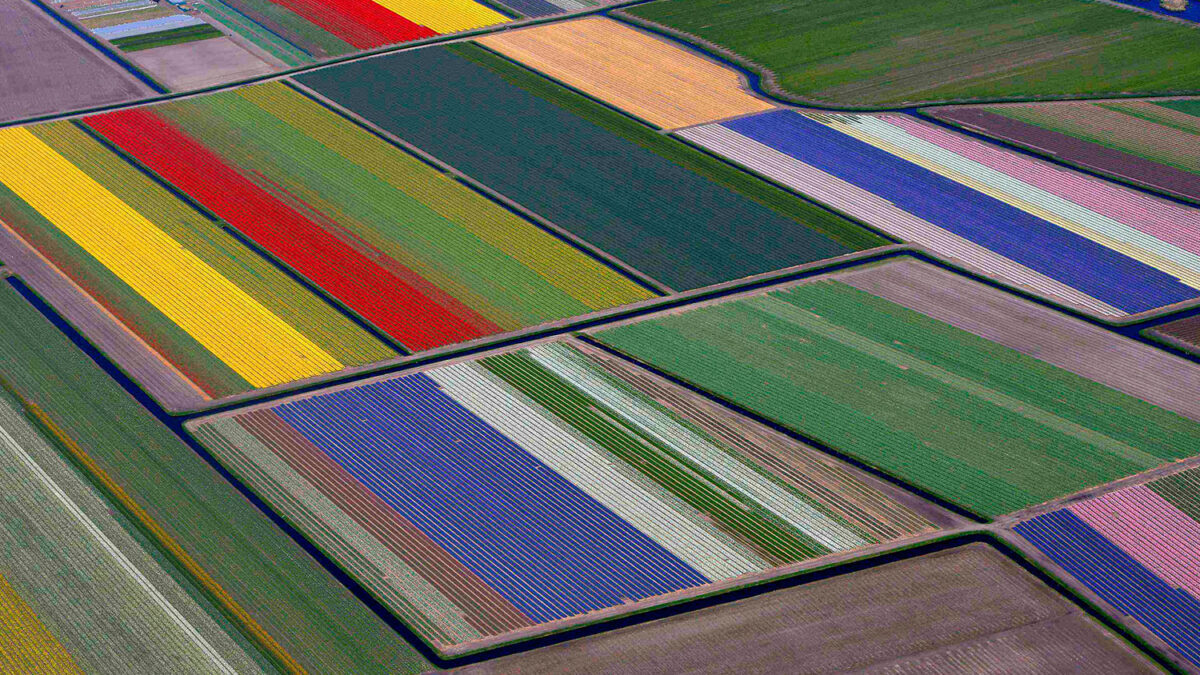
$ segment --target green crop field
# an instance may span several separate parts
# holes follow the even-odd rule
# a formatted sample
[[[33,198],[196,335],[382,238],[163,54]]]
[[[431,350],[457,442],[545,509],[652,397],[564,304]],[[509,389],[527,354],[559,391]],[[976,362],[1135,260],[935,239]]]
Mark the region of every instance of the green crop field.
[[[198,456],[195,452],[137,402],[6,283],[0,282],[0,377],[25,402],[35,405],[138,503],[277,642],[309,672],[384,673],[423,672],[429,665],[406,643]]]
[[[457,44],[450,47],[417,50],[301,74],[298,81],[674,289],[691,289],[891,243],[847,220],[474,45]]]
[[[820,280],[768,294],[753,296],[602,331],[596,337],[617,349],[981,515],[997,516],[1195,454],[1200,446],[1200,423],[834,280]]]
[[[1003,99],[1200,89],[1200,35],[1195,28],[1097,2],[1082,0],[814,0],[784,3],[755,0],[661,0],[620,12],[717,46],[750,63],[767,76],[767,88],[780,95],[840,106],[886,106],[947,100]]]

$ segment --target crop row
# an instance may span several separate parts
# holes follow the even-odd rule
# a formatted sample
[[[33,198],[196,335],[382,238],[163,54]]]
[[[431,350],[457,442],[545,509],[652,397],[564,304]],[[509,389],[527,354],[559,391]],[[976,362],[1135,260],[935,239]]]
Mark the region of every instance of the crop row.
[[[180,672],[185,673],[265,673],[260,656],[242,646],[209,613],[203,600],[197,600],[128,532],[130,528],[41,435],[6,393],[0,403],[0,479],[5,496],[0,534],[5,554],[0,564],[0,620],[6,629],[0,662],[7,672],[128,673]],[[33,666],[20,667],[19,651],[33,658]]]
[[[362,50],[507,22],[509,18],[474,0],[214,0],[206,5],[205,10],[238,34],[292,66]]]
[[[1113,316],[1149,311],[1200,297],[1200,212],[979,142],[902,115],[829,115],[779,111],[679,132],[684,136],[905,240],[922,245],[944,257],[961,261],[1003,280],[1091,312]]]
[[[580,238],[673,289],[691,289],[839,255],[887,243],[858,226],[528,70],[471,43],[400,53],[303,74],[297,80]]]
[[[1193,399],[1200,378],[1194,365],[1178,359],[1172,369],[1185,391],[1172,402],[1140,385],[1113,389],[1081,374],[1088,371],[1061,358],[1062,368],[979,336],[982,326],[1008,320],[1004,314],[985,315],[983,308],[960,308],[971,328],[967,331],[857,288],[833,275],[788,288],[598,331],[596,337],[619,350],[975,512],[993,517],[1194,454],[1200,431]],[[1124,392],[1136,392],[1182,412],[1175,413]],[[1077,336],[1093,347],[1106,340]]]
[[[1083,167],[1195,200],[1200,200],[1200,154],[1195,151],[1200,142],[1200,102],[1193,100],[1168,100],[1164,101],[1111,101],[956,107],[927,111],[933,116]]]
[[[72,282],[84,290],[155,352],[144,358],[160,358],[178,367],[196,387],[212,397],[283,383],[390,357],[393,352],[235,240],[219,226],[191,209],[70,123],[57,123],[33,128],[16,128],[4,131],[0,141],[7,156],[17,158],[0,177],[0,218]]]
[[[932,530],[930,523],[799,444],[776,437],[744,433],[728,413],[702,412],[670,390],[672,405],[656,399],[663,385],[651,386],[601,358],[564,343],[551,344],[330,392],[198,423],[192,431],[216,456],[428,640],[443,649],[459,649],[481,640],[791,563]]]
[[[5,385],[60,434],[57,452],[64,452],[66,442],[91,461],[90,471],[101,471],[158,532],[177,547],[212,583],[210,590],[223,600],[225,612],[235,605],[257,626],[308,672],[394,673],[398,670],[420,672],[429,664],[215,471],[171,430],[161,424],[7,283],[0,286],[0,373]],[[45,584],[46,592],[60,592],[61,583]]]
[[[523,219],[282,84],[267,84],[200,99],[88,118],[85,124],[162,176],[287,265],[410,350],[418,351],[651,298],[651,293]]]
[[[1146,626],[1193,663],[1200,664],[1200,524],[1200,471],[1193,469],[1097,497],[1027,520],[1014,529],[1091,590],[1125,614]]]

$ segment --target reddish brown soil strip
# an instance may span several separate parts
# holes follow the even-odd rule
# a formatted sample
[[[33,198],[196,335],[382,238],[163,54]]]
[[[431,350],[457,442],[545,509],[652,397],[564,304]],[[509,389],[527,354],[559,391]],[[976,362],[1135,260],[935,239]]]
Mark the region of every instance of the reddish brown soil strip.
[[[927,111],[930,116],[1047,154],[1073,164],[1129,180],[1167,192],[1193,199],[1200,200],[1200,176],[1177,168],[1161,164],[1138,156],[1053,131],[987,111],[971,108],[955,108]]]
[[[569,672],[662,674],[731,673],[747,675],[788,672],[803,675],[861,672],[917,673],[998,672],[1045,673],[1078,672],[1077,665],[1086,662],[1089,672],[1158,673],[1147,660],[990,546],[972,544],[634,626],[464,667],[454,672],[475,675],[494,673],[533,675]],[[981,659],[987,668],[963,667]]]
[[[202,406],[210,399],[179,371],[155,352],[140,338],[119,322],[107,311],[5,226],[0,223],[0,258],[7,262],[8,268],[82,333],[163,406],[172,411],[192,410]]]
[[[281,450],[284,461],[343,508],[371,534],[457,605],[469,611],[464,618],[475,628],[485,634],[498,634],[533,625],[532,621],[412,524],[397,514],[376,495],[352,478],[325,454],[270,410],[257,410],[238,417],[238,423],[268,447]]]
[[[1147,332],[1153,336],[1164,339],[1175,345],[1196,353],[1200,353],[1200,315],[1165,323]]]

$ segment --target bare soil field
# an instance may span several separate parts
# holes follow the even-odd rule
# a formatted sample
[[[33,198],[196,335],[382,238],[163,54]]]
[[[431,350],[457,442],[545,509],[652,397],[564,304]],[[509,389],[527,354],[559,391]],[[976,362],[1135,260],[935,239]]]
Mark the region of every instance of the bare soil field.
[[[128,57],[138,66],[174,91],[186,91],[272,73],[276,69],[226,36],[207,40],[178,44],[130,53]]]
[[[529,675],[569,672],[606,673],[895,673],[999,672],[1008,673],[1150,673],[1158,670],[1144,657],[987,544],[975,543],[647,623],[469,666],[453,671],[465,675],[496,673]]]
[[[29,0],[0,0],[0,122],[38,115],[127,101],[152,94],[152,90],[131,74],[61,26]]]

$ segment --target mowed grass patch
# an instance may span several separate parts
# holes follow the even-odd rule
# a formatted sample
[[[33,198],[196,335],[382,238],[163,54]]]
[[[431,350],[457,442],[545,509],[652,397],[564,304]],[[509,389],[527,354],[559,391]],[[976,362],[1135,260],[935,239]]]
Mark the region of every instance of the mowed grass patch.
[[[718,46],[750,62],[768,76],[767,87],[784,96],[842,106],[886,106],[917,102],[1191,90],[1200,88],[1200,43],[1193,28],[1100,3],[1080,0],[840,0],[781,3],[744,0],[663,0],[627,9],[621,13]]]

